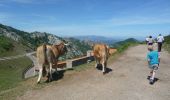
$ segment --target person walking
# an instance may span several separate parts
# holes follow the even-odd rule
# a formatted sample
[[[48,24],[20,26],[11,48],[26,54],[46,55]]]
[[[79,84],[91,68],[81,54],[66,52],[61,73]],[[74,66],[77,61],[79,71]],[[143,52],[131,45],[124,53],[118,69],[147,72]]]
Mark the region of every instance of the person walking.
[[[159,35],[157,38],[158,48],[158,52],[161,52],[162,45],[164,41],[164,37],[160,34]]]
[[[148,46],[151,45],[153,45],[154,41],[155,40],[151,37],[153,36],[149,36],[148,41]]]
[[[160,61],[160,57],[158,52],[153,50],[153,46],[149,45],[151,46],[148,46],[148,49],[149,51],[147,55],[147,59],[149,68],[151,69],[149,78],[150,82],[148,83],[153,84],[154,82],[156,72],[158,69]]]

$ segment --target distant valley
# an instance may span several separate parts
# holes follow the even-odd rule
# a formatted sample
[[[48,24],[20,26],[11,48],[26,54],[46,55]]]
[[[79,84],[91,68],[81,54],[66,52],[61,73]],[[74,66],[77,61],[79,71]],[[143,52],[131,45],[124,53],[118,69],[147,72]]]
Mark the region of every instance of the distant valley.
[[[82,41],[84,41],[88,43],[89,42],[100,43],[104,43],[110,45],[122,40],[123,39],[119,39],[111,37],[98,36],[92,35],[89,35],[85,36],[75,36],[73,37]]]

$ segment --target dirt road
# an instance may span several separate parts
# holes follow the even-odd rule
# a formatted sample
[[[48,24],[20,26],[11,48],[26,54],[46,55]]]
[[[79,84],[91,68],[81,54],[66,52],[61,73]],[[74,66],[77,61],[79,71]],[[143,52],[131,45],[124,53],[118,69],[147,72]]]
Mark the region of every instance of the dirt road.
[[[2,57],[1,56],[0,61],[7,60],[15,59],[26,56],[32,56],[30,55],[35,54],[35,52],[32,52],[24,54],[13,56],[6,57]],[[32,60],[32,59],[31,58],[31,60]]]
[[[157,73],[156,72],[156,76],[158,79],[154,85],[150,85],[148,79],[147,81],[147,77],[149,74],[149,69],[147,66],[146,58],[147,50],[145,45],[138,45],[140,46],[133,47],[128,49],[124,54],[108,65],[108,66],[112,71],[106,74],[107,75],[102,75],[101,71],[94,68],[93,68],[89,70],[80,72],[70,76],[63,76],[68,78],[62,78],[59,82],[55,83],[57,84],[50,85],[42,89],[35,90],[31,90],[25,93],[22,97],[19,97],[16,99],[21,100],[169,100],[170,96],[170,59],[169,61],[170,55],[165,51],[164,50],[161,54],[161,62],[160,67]]]

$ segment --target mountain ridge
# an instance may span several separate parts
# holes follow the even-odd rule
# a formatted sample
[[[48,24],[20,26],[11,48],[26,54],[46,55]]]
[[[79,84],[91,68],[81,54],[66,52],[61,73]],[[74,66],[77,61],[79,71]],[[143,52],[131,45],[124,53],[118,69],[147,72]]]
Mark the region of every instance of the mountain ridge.
[[[85,55],[87,50],[90,49],[90,45],[88,45],[81,41],[76,41],[78,39],[73,39],[72,37],[72,39],[68,41],[61,37],[57,36],[56,35],[44,32],[39,32],[37,31],[29,33],[30,32],[21,31],[12,27],[1,24],[0,25],[0,36],[4,36],[9,38],[17,42],[18,43],[23,45],[27,47],[31,50],[36,50],[36,48],[40,45],[45,43],[46,44],[52,44],[50,45],[57,43],[59,43],[63,41],[63,42],[68,43],[72,45],[69,49],[68,47],[68,51],[67,55],[65,55],[61,58],[59,59],[69,59]],[[79,47],[80,43],[83,48],[84,47],[83,49]],[[74,41],[79,42],[79,43],[73,43],[76,42]]]

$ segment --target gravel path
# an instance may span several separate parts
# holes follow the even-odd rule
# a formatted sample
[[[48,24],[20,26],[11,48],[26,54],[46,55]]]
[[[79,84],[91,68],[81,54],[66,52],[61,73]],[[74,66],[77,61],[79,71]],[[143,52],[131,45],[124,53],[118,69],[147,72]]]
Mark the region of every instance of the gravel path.
[[[26,56],[29,56],[35,53],[36,52],[30,52],[32,53],[28,53],[20,55],[12,56],[6,57],[2,57],[1,56],[0,61],[7,60],[15,59]]]
[[[147,81],[147,77],[149,74],[149,68],[147,67],[147,63],[146,59],[147,49],[145,45],[138,45],[140,46],[133,47],[128,49],[125,53],[110,64],[109,63],[108,67],[113,70],[105,75],[102,75],[101,71],[97,70],[94,68],[90,70],[80,72],[73,75],[65,75],[63,79],[60,80],[55,84],[50,85],[42,89],[35,90],[31,90],[25,93],[22,97],[19,97],[16,99],[21,100],[169,100],[170,96],[170,59],[169,61],[170,55],[165,51],[164,50],[161,54],[161,62],[160,67],[157,73],[156,74],[157,79],[158,77],[158,81],[156,81],[154,85],[150,85],[148,79]]]

